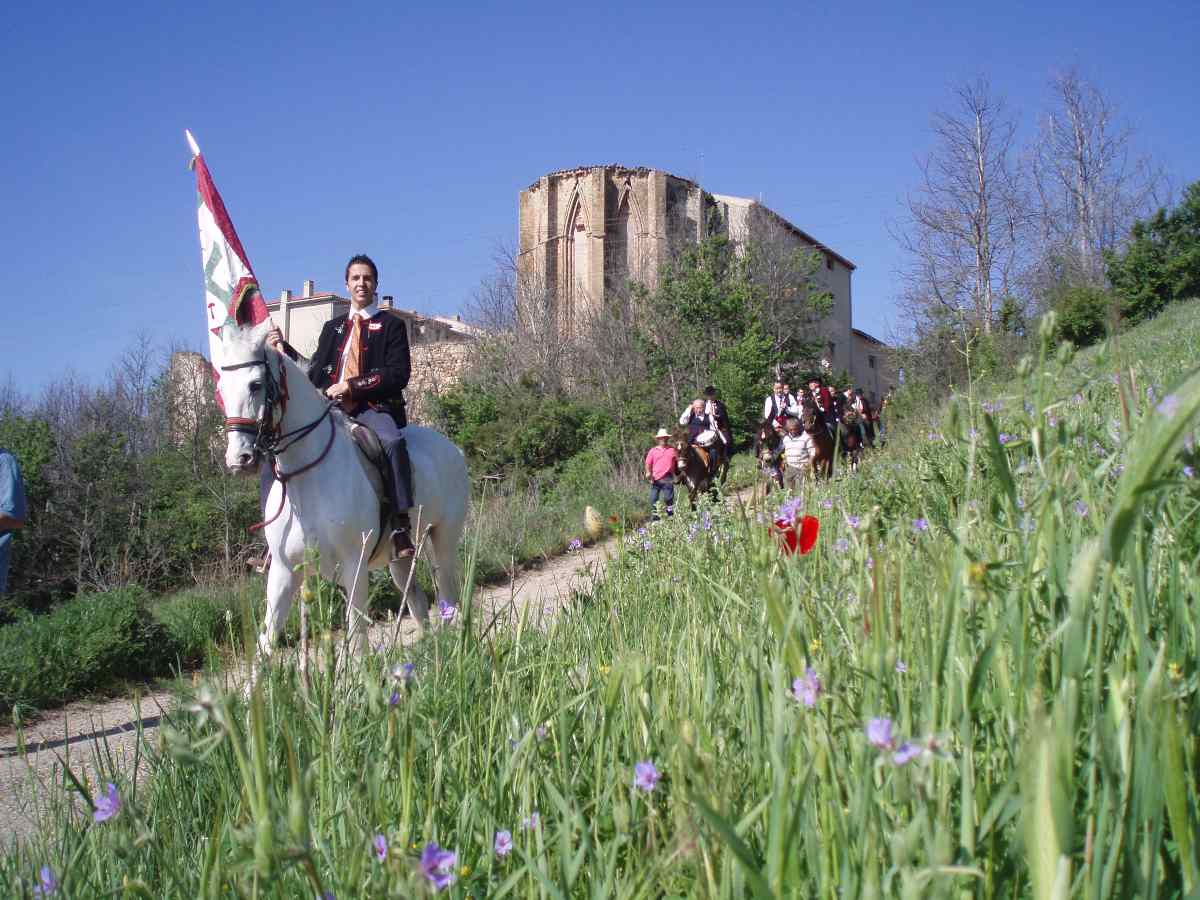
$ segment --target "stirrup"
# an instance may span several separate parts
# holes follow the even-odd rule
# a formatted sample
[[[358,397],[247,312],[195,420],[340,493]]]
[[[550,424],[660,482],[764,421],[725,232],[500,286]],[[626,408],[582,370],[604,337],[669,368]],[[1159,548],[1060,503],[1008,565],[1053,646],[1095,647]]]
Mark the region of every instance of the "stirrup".
[[[410,558],[415,555],[416,549],[412,542],[408,527],[394,529],[391,536],[392,544],[392,561]]]

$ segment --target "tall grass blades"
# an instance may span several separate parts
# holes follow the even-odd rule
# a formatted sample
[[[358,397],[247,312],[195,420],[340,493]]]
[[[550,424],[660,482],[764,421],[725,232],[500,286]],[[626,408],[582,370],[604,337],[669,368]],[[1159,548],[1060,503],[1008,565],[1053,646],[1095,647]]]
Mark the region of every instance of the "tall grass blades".
[[[118,770],[85,787],[95,803],[113,782],[121,809],[100,821],[87,803],[59,804],[39,836],[0,858],[0,895],[31,896],[47,866],[63,896],[342,897],[833,897],[1186,897],[1197,891],[1197,599],[1200,595],[1200,493],[1193,473],[1200,381],[1189,373],[1200,327],[1193,303],[1085,355],[1046,349],[1010,384],[971,385],[935,422],[868,459],[858,476],[806,488],[800,510],[822,521],[813,552],[787,555],[767,528],[776,508],[714,505],[624,534],[602,578],[541,631],[527,624],[488,629],[469,614],[436,628],[416,645],[336,667],[327,584],[314,587],[314,620],[322,649],[307,679],[283,660],[263,671],[247,700],[233,685],[205,684],[183,704],[151,754],[151,776],[136,788]]]

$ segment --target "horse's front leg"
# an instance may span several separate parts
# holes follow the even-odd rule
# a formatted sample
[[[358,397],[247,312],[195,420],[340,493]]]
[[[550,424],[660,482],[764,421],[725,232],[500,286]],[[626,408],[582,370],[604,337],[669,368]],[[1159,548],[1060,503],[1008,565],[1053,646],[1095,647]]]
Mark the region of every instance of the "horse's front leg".
[[[264,657],[269,657],[272,653],[288,616],[295,594],[300,576],[280,554],[274,554],[268,572],[267,585],[266,611],[262,631],[258,640],[259,652]]]

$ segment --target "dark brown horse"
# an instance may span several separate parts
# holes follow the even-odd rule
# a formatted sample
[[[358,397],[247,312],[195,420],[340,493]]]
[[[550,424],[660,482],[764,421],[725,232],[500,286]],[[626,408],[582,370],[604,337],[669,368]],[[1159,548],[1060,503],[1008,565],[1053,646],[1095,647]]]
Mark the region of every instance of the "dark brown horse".
[[[848,406],[843,415],[839,429],[840,435],[840,450],[843,462],[847,464],[852,473],[857,471],[860,463],[864,445],[861,431],[859,427],[861,420],[859,413]]]
[[[772,483],[783,490],[783,478],[781,464],[781,438],[775,427],[775,421],[768,419],[760,422],[757,428],[754,441],[754,454],[760,465],[760,472],[766,479],[766,487],[764,495],[770,492]]]
[[[677,452],[676,482],[687,485],[690,505],[694,508],[697,497],[706,492],[711,494],[715,500],[717,479],[709,474],[710,454],[719,453],[717,445],[707,448],[691,444],[687,429],[677,428],[670,439],[670,444]],[[720,454],[716,465],[722,484],[728,471],[728,454]]]
[[[813,405],[806,405],[802,410],[800,422],[803,429],[812,438],[813,448],[811,459],[813,471],[817,479],[829,479],[833,476],[835,451],[833,438],[819,409]]]

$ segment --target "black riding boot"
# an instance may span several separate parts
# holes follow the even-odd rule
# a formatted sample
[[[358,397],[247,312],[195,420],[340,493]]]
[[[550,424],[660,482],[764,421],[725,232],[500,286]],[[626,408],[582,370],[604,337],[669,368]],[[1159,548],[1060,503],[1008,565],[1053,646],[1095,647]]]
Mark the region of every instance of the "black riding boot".
[[[392,518],[395,529],[392,534],[393,559],[411,557],[416,553],[411,533],[412,528],[409,513],[413,503],[411,464],[405,440],[402,436],[399,440],[391,442],[386,448],[391,470],[391,487],[394,512]]]

